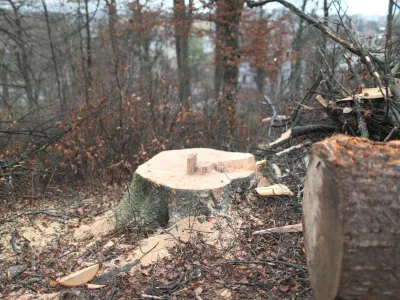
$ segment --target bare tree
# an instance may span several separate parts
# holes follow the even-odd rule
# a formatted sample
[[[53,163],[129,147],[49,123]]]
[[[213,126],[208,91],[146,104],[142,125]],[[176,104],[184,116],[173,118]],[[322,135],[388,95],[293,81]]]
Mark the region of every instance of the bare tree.
[[[56,52],[52,34],[51,26],[48,12],[46,2],[45,0],[42,0],[42,4],[43,6],[46,24],[47,32],[49,40],[49,45],[50,47],[52,60],[55,73],[56,76],[57,90],[59,101],[61,101],[61,111],[65,111],[66,106],[65,99],[65,95],[63,95],[62,90],[59,73],[57,61]]]

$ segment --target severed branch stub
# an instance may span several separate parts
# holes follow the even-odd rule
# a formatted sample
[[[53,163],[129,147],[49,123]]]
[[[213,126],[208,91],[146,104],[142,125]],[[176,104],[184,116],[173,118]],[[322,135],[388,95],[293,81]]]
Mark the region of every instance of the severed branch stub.
[[[190,153],[187,159],[187,174],[190,175],[194,174],[197,170],[197,155],[193,153]]]
[[[331,300],[336,299],[397,299],[400,294],[400,255],[399,221],[400,217],[400,140],[387,143],[374,142],[360,138],[338,135],[313,145],[304,189],[303,208],[303,224],[308,268],[315,299]]]

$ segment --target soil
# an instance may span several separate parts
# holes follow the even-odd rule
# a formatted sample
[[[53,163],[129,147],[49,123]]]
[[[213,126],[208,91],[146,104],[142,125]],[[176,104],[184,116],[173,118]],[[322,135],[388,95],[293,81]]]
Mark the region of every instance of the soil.
[[[293,169],[278,181],[270,176],[266,181],[287,184],[294,193],[294,197],[260,197],[253,191],[239,191],[229,216],[194,216],[179,222],[176,226],[154,230],[131,225],[118,231],[114,231],[112,210],[122,198],[126,188],[112,185],[75,185],[46,187],[52,191],[51,196],[28,198],[19,196],[10,201],[0,204],[2,216],[0,223],[0,299],[205,299],[312,299],[308,278],[302,233],[274,233],[251,235],[254,231],[301,222],[301,201],[299,193],[305,168]],[[120,272],[101,289],[89,289],[85,286],[79,287],[50,286],[51,281],[98,262],[102,265],[98,276],[137,260],[141,262],[128,271]],[[7,279],[8,267],[27,263],[28,269],[12,280]],[[279,165],[285,171],[285,162]]]

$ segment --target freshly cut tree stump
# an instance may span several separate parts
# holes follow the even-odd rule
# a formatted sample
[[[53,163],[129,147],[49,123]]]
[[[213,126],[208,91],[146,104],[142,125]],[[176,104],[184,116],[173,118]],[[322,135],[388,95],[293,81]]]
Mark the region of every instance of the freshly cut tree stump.
[[[254,155],[246,153],[234,153],[202,148],[196,149],[188,149],[165,151],[158,154],[138,168],[135,173],[129,189],[116,211],[116,223],[117,227],[133,222],[143,222],[151,226],[165,225],[168,223],[173,224],[187,216],[204,215],[209,215],[216,211],[227,215],[231,201],[238,187],[245,188],[255,176],[256,165]]]
[[[315,298],[319,300],[342,299],[400,299],[400,141],[394,141],[386,144],[353,137],[338,135],[313,146],[304,189],[303,208],[303,225],[309,274]]]

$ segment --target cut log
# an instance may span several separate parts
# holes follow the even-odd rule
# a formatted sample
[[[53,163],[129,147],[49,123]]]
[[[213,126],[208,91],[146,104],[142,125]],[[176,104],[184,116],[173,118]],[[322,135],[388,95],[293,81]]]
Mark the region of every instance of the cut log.
[[[255,158],[252,154],[225,152],[212,149],[199,148],[165,151],[160,153],[138,168],[134,174],[132,182],[127,193],[116,210],[116,226],[120,227],[132,222],[143,222],[147,225],[152,226],[166,225],[168,223],[173,224],[189,215],[211,215],[214,210],[227,215],[231,201],[238,187],[245,188],[255,176],[256,166]]]
[[[303,223],[309,275],[316,300],[345,299],[398,299],[400,292],[400,141],[385,144],[343,135],[337,135],[330,139],[318,143],[313,146],[304,189],[303,208]]]

